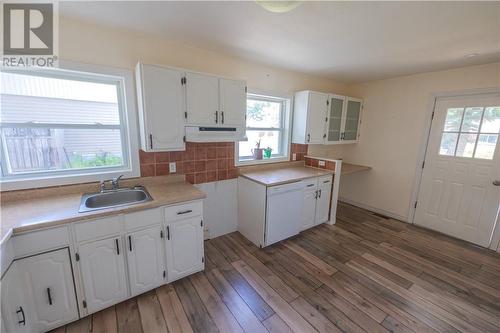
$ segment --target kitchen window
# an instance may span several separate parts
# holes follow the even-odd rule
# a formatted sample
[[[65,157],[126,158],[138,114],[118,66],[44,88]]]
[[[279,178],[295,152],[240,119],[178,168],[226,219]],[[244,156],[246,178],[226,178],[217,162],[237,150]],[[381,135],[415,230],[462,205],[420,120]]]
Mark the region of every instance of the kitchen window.
[[[247,95],[246,132],[247,141],[242,141],[236,146],[238,159],[236,162],[238,165],[274,162],[288,160],[289,152],[290,133],[289,129],[290,121],[290,110],[291,98],[287,96],[271,96],[251,93]]]
[[[30,180],[31,184],[38,179],[51,179],[48,186],[60,183],[55,180],[59,177],[69,179],[73,176],[94,175],[81,180],[86,181],[99,180],[104,173],[110,176],[123,173],[132,176],[132,163],[127,111],[127,103],[125,99],[125,84],[124,77],[54,69],[34,71],[10,71],[1,73],[1,93],[0,136],[1,170],[2,186],[10,182]]]

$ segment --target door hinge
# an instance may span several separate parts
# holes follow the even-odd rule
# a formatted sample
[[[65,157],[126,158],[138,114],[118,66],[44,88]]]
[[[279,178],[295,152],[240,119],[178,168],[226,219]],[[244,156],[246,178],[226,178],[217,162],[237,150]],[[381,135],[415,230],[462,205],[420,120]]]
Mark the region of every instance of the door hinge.
[[[163,274],[163,278],[166,278],[166,272],[164,269]]]
[[[83,308],[87,308],[87,304],[86,300],[84,300],[82,301],[83,307]]]
[[[245,86],[245,93],[247,93],[247,90],[248,92],[247,86]]]
[[[325,122],[328,122],[328,117],[325,117]]]
[[[328,99],[326,103],[327,105],[328,107],[329,105],[329,101]]]
[[[422,163],[422,170],[424,168],[425,164],[425,159]]]
[[[203,226],[203,220],[200,221],[200,226],[204,227]]]
[[[186,136],[183,136],[183,142],[186,142]]]
[[[415,201],[414,206],[414,208],[417,208],[418,201]]]
[[[75,253],[75,257],[76,261],[79,261],[80,259],[80,257],[78,253]]]
[[[204,263],[204,255],[202,258],[202,263]]]
[[[185,119],[187,119],[188,115],[187,111],[185,111],[184,114]]]

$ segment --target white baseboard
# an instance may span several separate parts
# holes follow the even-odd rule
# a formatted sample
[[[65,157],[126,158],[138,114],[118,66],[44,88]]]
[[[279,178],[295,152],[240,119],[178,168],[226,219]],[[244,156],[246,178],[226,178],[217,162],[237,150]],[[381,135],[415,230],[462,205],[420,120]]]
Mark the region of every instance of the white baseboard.
[[[340,196],[338,201],[344,202],[351,205],[377,213],[388,217],[408,223],[410,223],[407,216],[404,216],[387,211],[383,209],[381,209],[362,203]]]

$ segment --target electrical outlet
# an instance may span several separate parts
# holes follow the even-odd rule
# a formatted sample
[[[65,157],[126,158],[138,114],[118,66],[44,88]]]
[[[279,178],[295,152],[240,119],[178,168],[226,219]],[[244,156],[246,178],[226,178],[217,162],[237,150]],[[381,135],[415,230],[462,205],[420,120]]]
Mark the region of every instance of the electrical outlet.
[[[209,239],[210,237],[210,233],[209,228],[205,228],[204,231],[204,239]]]
[[[174,162],[170,162],[169,165],[169,172],[172,173],[176,173],[176,163]]]
[[[293,153],[292,156],[292,160],[295,161],[296,161],[297,158],[296,153]]]
[[[327,163],[323,160],[319,160],[318,163],[319,166],[325,166],[326,164]]]

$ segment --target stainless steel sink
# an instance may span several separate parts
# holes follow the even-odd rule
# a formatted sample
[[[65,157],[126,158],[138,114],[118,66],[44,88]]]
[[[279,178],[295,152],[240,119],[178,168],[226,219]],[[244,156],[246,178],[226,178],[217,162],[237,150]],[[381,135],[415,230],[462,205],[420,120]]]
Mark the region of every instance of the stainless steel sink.
[[[152,200],[151,196],[143,186],[137,186],[132,188],[123,188],[115,190],[107,190],[102,192],[92,193],[87,193],[82,196],[79,212],[87,212],[97,210],[142,203]]]

